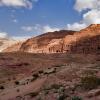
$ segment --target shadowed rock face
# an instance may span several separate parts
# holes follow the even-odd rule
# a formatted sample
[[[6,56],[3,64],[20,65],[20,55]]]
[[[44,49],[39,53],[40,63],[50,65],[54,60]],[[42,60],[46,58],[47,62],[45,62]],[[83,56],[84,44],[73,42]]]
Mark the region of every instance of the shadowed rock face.
[[[65,52],[76,53],[90,54],[96,54],[94,53],[99,54],[100,54],[100,35],[95,36],[91,37],[82,38],[76,42],[73,42],[70,46],[70,50],[68,51]],[[65,51],[66,49],[68,45],[66,45]]]
[[[51,47],[50,48],[51,52],[59,52],[74,53],[86,53],[84,54],[89,53],[100,53],[100,24],[94,25],[93,24],[91,25],[85,29],[82,30],[78,32],[75,32],[75,34],[66,36],[63,40],[62,44],[59,44],[58,47],[60,48],[56,48],[56,45],[55,45]]]

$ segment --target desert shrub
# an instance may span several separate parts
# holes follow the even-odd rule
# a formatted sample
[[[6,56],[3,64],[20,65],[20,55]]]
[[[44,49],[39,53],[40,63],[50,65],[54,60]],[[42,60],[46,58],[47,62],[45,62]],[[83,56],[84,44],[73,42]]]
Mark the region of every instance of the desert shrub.
[[[46,85],[43,86],[43,90],[51,90],[51,85],[46,84]]]
[[[49,92],[49,90],[45,90],[44,93],[46,96]]]
[[[1,91],[2,90],[5,89],[4,86],[0,86]]]
[[[15,81],[15,84],[18,85],[21,83],[19,81]]]
[[[83,76],[88,76],[86,77],[91,76],[92,76],[96,74],[96,71],[94,70],[85,70],[84,72],[83,70],[83,74],[82,72]]]
[[[36,73],[32,75],[34,79],[37,79],[39,77],[38,73]]]
[[[39,74],[42,74],[43,72],[43,70],[41,70],[40,69]]]
[[[44,74],[47,75],[51,74],[56,72],[56,68],[47,68],[49,69],[44,70]]]
[[[44,100],[40,97],[42,96],[38,96],[36,100]]]
[[[86,76],[81,78],[81,84],[83,88],[83,89],[88,90],[94,89],[95,88],[100,85],[100,78],[99,78],[94,75],[90,75],[92,76]]]
[[[58,84],[53,84],[52,83],[51,88],[56,89],[58,89],[62,86]]]
[[[17,88],[17,92],[20,92],[19,88],[18,90]]]
[[[30,80],[32,82],[36,79],[34,77]]]
[[[59,94],[57,98],[57,100],[65,100],[66,96],[63,92],[62,94]]]
[[[30,97],[32,98],[38,95],[38,92],[33,92],[29,93]]]
[[[65,89],[62,85],[58,90],[59,93],[63,93],[65,90]]]
[[[61,67],[65,65],[63,65],[56,65],[53,67]]]
[[[73,98],[72,96],[72,100],[82,100],[82,98],[78,96],[74,96]]]
[[[9,79],[8,77],[8,81],[11,81],[10,77]]]

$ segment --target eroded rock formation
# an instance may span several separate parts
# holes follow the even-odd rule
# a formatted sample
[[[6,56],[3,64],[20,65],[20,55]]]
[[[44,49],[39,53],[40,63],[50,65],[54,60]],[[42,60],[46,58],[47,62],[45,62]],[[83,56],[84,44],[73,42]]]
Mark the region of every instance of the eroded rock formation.
[[[16,43],[10,46],[3,50],[3,52],[14,52],[19,51],[21,46],[23,42],[19,42],[17,43]]]
[[[62,30],[62,31],[48,32],[50,33],[43,34],[33,38],[29,39],[25,42],[23,43],[20,49],[20,51],[28,52],[39,53],[50,53],[50,51],[49,46],[50,48],[53,44],[55,46],[57,43],[59,45],[61,40],[65,37],[65,36],[71,34],[69,35],[73,35],[75,31],[70,31]]]
[[[93,25],[93,24],[91,25],[85,29],[82,30],[78,32],[74,32],[76,33],[72,35],[67,35],[62,41],[62,43],[59,43],[58,46],[60,48],[57,48],[57,45],[54,45],[49,48],[53,54],[53,52],[56,53],[54,52],[69,53],[86,53],[84,54],[91,53],[100,53],[100,24]]]

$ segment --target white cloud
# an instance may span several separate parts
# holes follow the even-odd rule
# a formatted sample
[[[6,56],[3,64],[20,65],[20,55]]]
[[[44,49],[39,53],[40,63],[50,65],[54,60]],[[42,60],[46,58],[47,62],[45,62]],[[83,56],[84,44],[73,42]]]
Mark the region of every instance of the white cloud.
[[[44,33],[50,32],[59,31],[60,29],[56,27],[52,27],[48,25],[42,26],[38,24],[34,27],[34,29],[35,31],[36,29],[37,33],[41,33],[39,34]]]
[[[8,33],[4,32],[0,32],[0,38],[7,38],[8,37]]]
[[[32,2],[29,0],[0,0],[0,6],[5,6],[10,7],[8,6],[15,7],[21,7],[30,8],[31,10],[32,6]],[[37,2],[39,0],[33,0],[33,2]]]
[[[16,19],[11,20],[15,23],[18,23],[18,20]]]
[[[94,9],[90,11],[89,11],[83,15],[83,22],[87,24],[100,24],[100,10]]]
[[[76,2],[74,8],[78,11],[82,11],[88,9],[96,9],[100,8],[100,0],[76,0]]]
[[[6,32],[0,32],[0,38],[3,39],[5,38],[6,39],[18,41],[22,41],[27,39],[31,37],[32,36],[8,36],[8,33]]]
[[[30,32],[34,30],[32,29],[35,27],[31,26],[24,26],[20,28],[22,29],[22,30],[26,32]]]
[[[11,38],[17,41],[23,41],[28,39],[32,37],[29,36],[12,36]]]
[[[48,25],[42,26],[38,24],[34,25],[36,26],[25,26],[21,27],[22,30],[26,32],[36,32],[34,33],[39,34],[49,32],[59,31],[61,29],[54,27],[52,27]]]
[[[50,27],[49,25],[45,26],[43,28],[43,33],[50,32],[59,31],[59,28],[54,27]]]
[[[75,24],[70,25],[72,24],[67,24],[67,29],[70,30],[78,31],[86,27],[86,24],[74,23]]]
[[[76,0],[74,8],[76,9],[74,10],[81,12],[85,10],[89,10],[83,14],[83,19],[80,21],[72,24],[68,24],[67,27],[67,29],[79,30],[82,29],[91,24],[100,24],[100,0]]]

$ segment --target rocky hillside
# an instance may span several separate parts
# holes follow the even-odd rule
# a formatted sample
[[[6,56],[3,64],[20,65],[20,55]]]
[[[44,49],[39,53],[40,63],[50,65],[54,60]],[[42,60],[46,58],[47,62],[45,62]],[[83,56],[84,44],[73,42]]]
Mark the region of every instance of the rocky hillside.
[[[0,56],[0,100],[100,100],[100,55],[72,54],[64,54],[59,53],[51,54],[39,54],[16,52],[18,53],[1,53]]]
[[[19,42],[17,43],[16,43],[10,46],[3,50],[3,52],[14,52],[19,51],[20,48],[23,42]]]
[[[14,44],[15,42],[16,44],[16,41],[12,39],[4,38],[0,38],[0,52],[1,52],[8,47]]]
[[[37,53],[48,52],[48,50],[47,46],[50,44],[55,42],[55,40],[58,42],[67,35],[73,35],[74,31],[70,31],[62,30],[63,31],[58,31],[46,33],[33,38],[27,40],[27,41],[23,43],[20,49],[21,51],[28,52],[33,52]]]
[[[85,29],[78,31],[80,32],[74,32],[76,33],[72,35],[68,35],[63,39],[63,43],[62,44],[58,44],[58,47],[62,47],[62,50],[61,48],[57,48],[56,49],[57,45],[54,45],[50,47],[49,46],[50,52],[54,53],[52,52],[59,52],[74,53],[100,53],[100,24],[96,24],[96,25],[93,24],[91,25]]]

